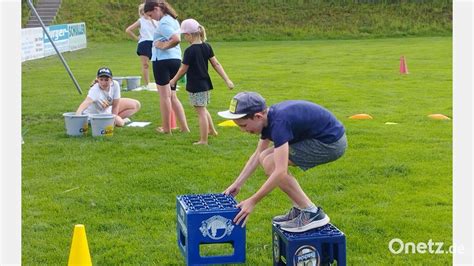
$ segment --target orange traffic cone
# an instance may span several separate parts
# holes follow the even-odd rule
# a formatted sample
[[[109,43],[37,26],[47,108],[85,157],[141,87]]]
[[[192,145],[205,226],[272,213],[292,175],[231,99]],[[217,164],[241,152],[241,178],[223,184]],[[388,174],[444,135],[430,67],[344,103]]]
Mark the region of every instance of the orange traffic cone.
[[[401,56],[400,61],[400,74],[409,74],[407,66],[407,64],[406,60],[404,56]]]
[[[350,115],[349,119],[362,120],[373,119],[373,117],[368,114],[356,114],[351,116]]]
[[[74,228],[74,232],[68,262],[68,266],[92,266],[91,258],[88,246],[84,225],[80,224],[76,224]]]
[[[429,117],[429,118],[437,120],[451,120],[450,118],[442,114],[431,114],[427,116]]]
[[[175,129],[177,128],[175,114],[173,110],[171,110],[170,115],[170,129]]]

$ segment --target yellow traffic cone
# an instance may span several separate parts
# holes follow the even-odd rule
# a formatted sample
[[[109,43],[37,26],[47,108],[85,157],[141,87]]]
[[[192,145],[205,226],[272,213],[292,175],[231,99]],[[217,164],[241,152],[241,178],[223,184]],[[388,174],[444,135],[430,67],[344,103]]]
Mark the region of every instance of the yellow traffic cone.
[[[226,120],[218,124],[218,126],[227,127],[232,127],[239,126],[232,120]]]
[[[85,229],[84,225],[78,224],[74,226],[74,230],[69,257],[68,266],[76,265],[79,266],[92,265],[92,263],[87,241]]]

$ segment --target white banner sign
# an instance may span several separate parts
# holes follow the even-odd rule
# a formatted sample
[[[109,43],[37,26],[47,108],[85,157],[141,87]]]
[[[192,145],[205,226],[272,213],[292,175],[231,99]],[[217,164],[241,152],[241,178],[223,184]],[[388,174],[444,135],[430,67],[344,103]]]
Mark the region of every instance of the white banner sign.
[[[44,57],[43,29],[41,28],[28,28],[22,29],[21,36],[21,61],[31,60]]]
[[[79,23],[52,25],[46,28],[56,47],[60,53],[82,49],[87,47],[86,30],[86,25],[83,21]],[[24,28],[21,33],[22,37],[22,62],[29,60],[40,58],[56,54],[54,48],[46,34],[44,33],[42,28]]]
[[[87,47],[86,32],[86,27],[84,22],[80,23],[68,24],[69,40],[69,50],[72,51],[80,49],[85,48]]]
[[[56,46],[56,47],[60,53],[67,51],[69,51],[69,38],[68,25],[66,24],[62,24],[58,25],[52,25],[47,28],[49,35]],[[44,34],[44,52],[45,56],[47,56],[52,55],[56,53],[53,46],[50,41],[46,34]]]

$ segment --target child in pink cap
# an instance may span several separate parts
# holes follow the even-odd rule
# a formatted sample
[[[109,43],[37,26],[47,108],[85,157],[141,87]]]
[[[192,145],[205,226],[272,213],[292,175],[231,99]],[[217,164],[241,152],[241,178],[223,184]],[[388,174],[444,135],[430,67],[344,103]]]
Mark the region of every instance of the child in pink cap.
[[[189,42],[190,46],[185,50],[181,66],[176,74],[169,83],[172,87],[185,73],[187,78],[186,90],[188,91],[191,104],[193,105],[198,115],[200,132],[200,140],[194,143],[198,145],[208,145],[208,134],[217,135],[212,119],[206,107],[210,102],[210,91],[213,87],[208,71],[208,62],[210,62],[215,71],[222,77],[229,89],[233,89],[234,85],[215,56],[212,48],[210,44],[206,42],[206,33],[204,27],[199,24],[195,19],[186,19],[181,24],[180,31],[184,36],[185,40]]]

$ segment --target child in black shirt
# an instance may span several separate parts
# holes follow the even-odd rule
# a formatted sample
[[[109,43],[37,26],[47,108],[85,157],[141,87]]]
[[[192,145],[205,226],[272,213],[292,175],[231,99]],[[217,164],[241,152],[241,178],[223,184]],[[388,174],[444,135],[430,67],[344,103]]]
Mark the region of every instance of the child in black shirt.
[[[176,74],[170,82],[170,86],[174,86],[183,75],[187,73],[187,79],[186,90],[188,91],[191,103],[194,107],[198,115],[200,131],[200,140],[194,143],[198,145],[208,145],[208,134],[217,135],[212,119],[206,107],[210,102],[210,92],[213,88],[211,80],[208,71],[208,60],[215,70],[224,80],[229,89],[233,89],[234,85],[227,75],[215,56],[211,46],[206,42],[206,33],[204,27],[199,24],[195,19],[186,19],[181,24],[181,28],[180,32],[184,35],[185,40],[189,42],[190,46],[185,50],[181,66]]]

